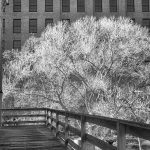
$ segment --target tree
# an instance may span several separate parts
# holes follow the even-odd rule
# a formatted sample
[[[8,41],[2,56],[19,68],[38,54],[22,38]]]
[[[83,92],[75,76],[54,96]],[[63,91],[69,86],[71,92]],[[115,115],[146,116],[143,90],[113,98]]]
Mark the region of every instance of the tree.
[[[60,22],[53,26],[49,26],[45,29],[40,38],[32,37],[27,41],[21,51],[8,51],[4,53],[5,61],[5,72],[4,72],[15,85],[13,86],[15,93],[18,93],[18,97],[27,95],[28,99],[26,105],[30,103],[30,105],[42,106],[46,105],[52,107],[72,111],[89,113],[118,118],[145,121],[148,119],[142,120],[139,114],[141,110],[145,112],[149,107],[149,62],[147,61],[150,54],[150,39],[147,29],[133,23],[130,19],[121,18],[101,18],[98,20],[92,17],[86,17],[73,22],[70,26],[69,24]]]

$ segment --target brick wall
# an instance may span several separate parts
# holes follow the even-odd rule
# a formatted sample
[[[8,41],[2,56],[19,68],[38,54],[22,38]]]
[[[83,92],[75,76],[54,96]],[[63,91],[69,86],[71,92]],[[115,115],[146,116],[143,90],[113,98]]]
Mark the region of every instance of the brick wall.
[[[13,0],[9,0],[10,4],[7,7],[4,16],[6,24],[5,27],[6,31],[4,35],[3,34],[3,38],[6,42],[5,46],[6,45],[5,49],[12,49],[14,39],[19,40],[21,40],[22,44],[23,45],[26,39],[30,36],[29,31],[29,18],[37,18],[38,20],[38,33],[34,35],[39,36],[40,36],[40,34],[43,30],[45,26],[45,18],[53,18],[54,22],[55,23],[60,20],[65,19],[70,19],[70,21],[74,21],[79,18],[87,15],[90,16],[94,15],[98,18],[104,16],[125,16],[133,18],[137,19],[136,20],[136,22],[141,24],[142,20],[142,18],[150,18],[150,12],[142,12],[141,0],[135,0],[135,12],[126,12],[126,1],[124,0],[118,0],[118,11],[113,13],[110,13],[109,6],[109,0],[103,0],[102,3],[103,7],[103,11],[101,12],[94,12],[93,7],[93,0],[85,0],[85,12],[81,13],[77,12],[77,0],[70,0],[70,12],[68,13],[62,13],[61,10],[61,1],[59,0],[53,0],[53,5],[54,11],[52,12],[45,12],[45,1],[43,0],[37,0],[38,7],[37,12],[29,12],[29,0],[21,0],[22,5],[21,10],[21,12],[13,12]],[[13,34],[13,19],[17,18],[15,19],[21,19],[22,23],[21,28],[22,31],[21,34]]]

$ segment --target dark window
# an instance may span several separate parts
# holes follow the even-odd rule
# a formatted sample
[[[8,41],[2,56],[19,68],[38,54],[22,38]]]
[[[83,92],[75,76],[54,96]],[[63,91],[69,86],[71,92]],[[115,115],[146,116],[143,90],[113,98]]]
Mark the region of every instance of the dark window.
[[[62,12],[70,12],[70,0],[62,0]]]
[[[5,49],[5,40],[2,40],[2,51],[6,50]]]
[[[13,49],[16,49],[20,50],[21,48],[21,40],[13,40]]]
[[[77,12],[85,12],[85,0],[77,0]]]
[[[49,24],[51,24],[52,26],[53,22],[53,19],[51,18],[46,18],[45,21],[45,27]]]
[[[102,0],[95,0],[95,12],[102,12]]]
[[[21,12],[21,0],[13,0],[13,12]]]
[[[3,19],[3,33],[5,33],[5,19]]]
[[[29,12],[37,12],[37,0],[29,0]]]
[[[37,19],[29,19],[29,33],[37,33]]]
[[[6,7],[2,7],[2,11],[5,12]],[[4,4],[3,3],[3,5],[4,5]]]
[[[117,12],[117,0],[109,0],[110,8],[110,12]]]
[[[145,12],[149,12],[149,0],[142,0],[142,11]]]
[[[62,22],[65,22],[70,24],[70,19],[62,19]]]
[[[53,12],[53,0],[45,0],[45,12]]]
[[[127,0],[127,11],[130,12],[134,12],[135,11],[134,4],[134,0]]]
[[[150,29],[150,19],[146,18],[142,20],[142,25]]]
[[[135,18],[131,18],[131,19],[135,24]]]
[[[13,33],[21,33],[21,19],[14,19],[13,22]]]

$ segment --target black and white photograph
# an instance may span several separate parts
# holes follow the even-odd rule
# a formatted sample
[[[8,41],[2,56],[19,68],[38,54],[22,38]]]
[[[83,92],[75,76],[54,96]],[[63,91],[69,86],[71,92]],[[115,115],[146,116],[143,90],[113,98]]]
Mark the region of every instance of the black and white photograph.
[[[150,0],[0,0],[0,150],[150,150]]]

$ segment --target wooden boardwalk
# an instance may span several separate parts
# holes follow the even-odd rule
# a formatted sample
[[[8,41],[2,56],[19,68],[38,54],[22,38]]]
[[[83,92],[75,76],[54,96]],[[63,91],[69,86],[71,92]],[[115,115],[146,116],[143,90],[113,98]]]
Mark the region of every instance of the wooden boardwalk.
[[[127,146],[126,135],[133,136],[135,138],[139,138],[150,141],[150,125],[141,123],[124,120],[116,119],[102,116],[83,114],[66,111],[46,108],[16,108],[14,109],[2,109],[2,119],[3,117],[2,123],[5,127],[0,127],[0,150],[24,150],[22,149],[29,150],[62,150],[73,149],[77,150],[79,149],[84,150],[88,149],[89,150],[95,150],[95,146],[96,146],[104,150],[127,150]],[[116,136],[117,144],[112,145],[108,141],[102,140],[95,136],[88,133],[86,128],[88,128],[87,123],[108,128],[115,131],[118,134],[114,136]],[[73,120],[78,120],[81,125],[81,129],[72,125],[70,121],[75,121]],[[72,138],[71,134],[78,137],[78,145]],[[55,134],[57,133],[57,139],[48,127],[49,125]],[[148,145],[146,142],[143,148]],[[44,126],[38,126],[42,124]],[[61,143],[63,141],[65,145]],[[62,130],[60,131],[60,126]],[[33,126],[29,126],[32,124]],[[59,137],[61,140],[60,142]]]
[[[0,150],[35,150],[33,149],[40,150],[66,150],[65,146],[59,141],[49,129],[45,127],[31,126],[26,126],[24,127],[4,127],[0,128]]]

